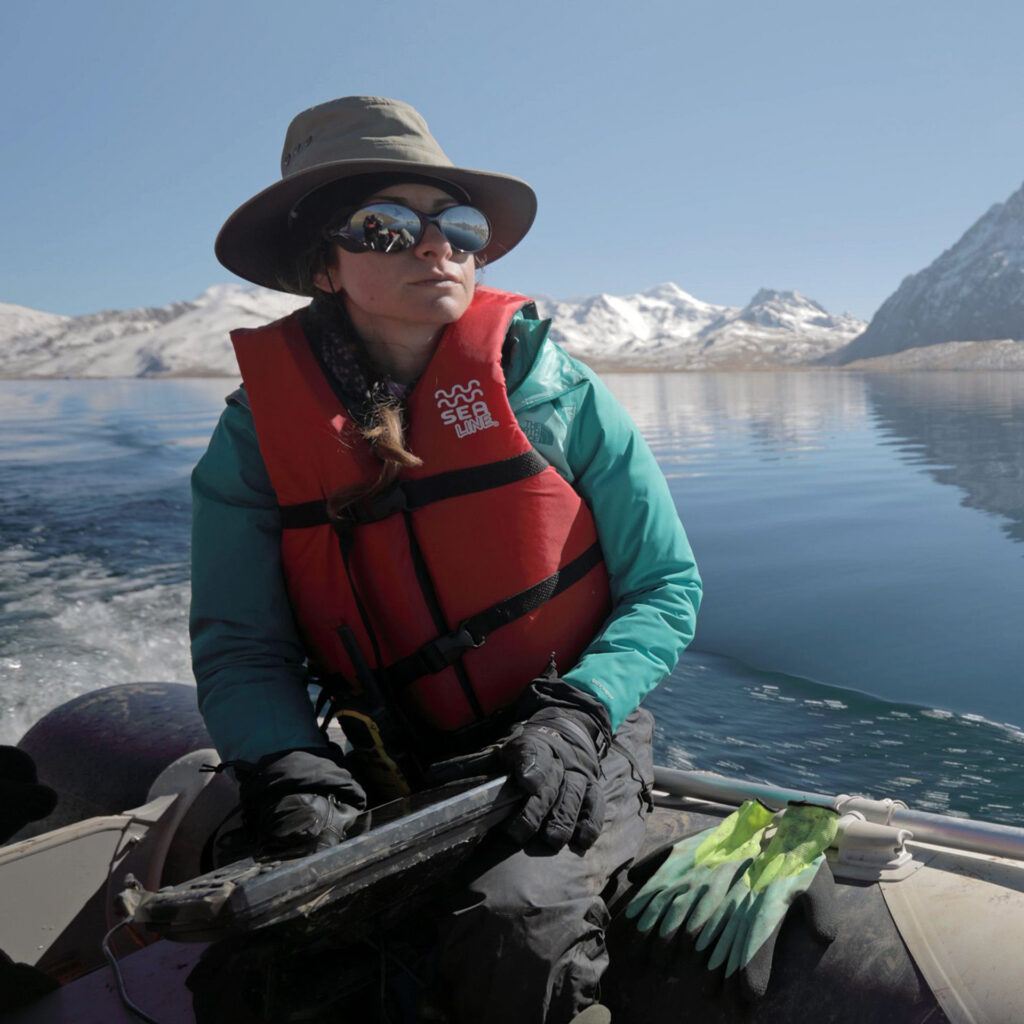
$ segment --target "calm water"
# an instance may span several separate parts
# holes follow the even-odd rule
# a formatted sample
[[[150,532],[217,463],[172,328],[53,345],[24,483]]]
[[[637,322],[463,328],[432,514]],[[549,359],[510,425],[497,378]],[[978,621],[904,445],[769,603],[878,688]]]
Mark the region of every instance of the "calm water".
[[[851,791],[904,798],[913,806],[1024,824],[1024,713],[1019,696],[1024,644],[1024,374],[777,374],[619,374],[606,378],[647,435],[668,477],[706,579],[706,600],[695,646],[648,703],[659,719],[659,759],[828,792]],[[231,381],[0,382],[0,741],[12,742],[47,709],[88,689],[134,679],[187,679],[188,472],[203,448]]]

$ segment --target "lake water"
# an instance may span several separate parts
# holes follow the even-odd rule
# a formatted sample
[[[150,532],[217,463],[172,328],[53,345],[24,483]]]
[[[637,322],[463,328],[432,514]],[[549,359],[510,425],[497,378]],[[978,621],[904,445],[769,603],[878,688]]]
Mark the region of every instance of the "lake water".
[[[613,374],[605,378],[647,435],[667,476],[700,563],[707,590],[696,642],[673,675],[647,701],[658,718],[658,758],[674,766],[705,768],[823,792],[853,791],[902,798],[915,807],[1024,824],[1024,711],[1020,698],[1024,637],[1024,374],[785,373]],[[70,697],[111,683],[145,679],[190,680],[186,631],[189,509],[188,473],[204,447],[232,381],[0,381],[0,742],[12,742],[45,711]]]

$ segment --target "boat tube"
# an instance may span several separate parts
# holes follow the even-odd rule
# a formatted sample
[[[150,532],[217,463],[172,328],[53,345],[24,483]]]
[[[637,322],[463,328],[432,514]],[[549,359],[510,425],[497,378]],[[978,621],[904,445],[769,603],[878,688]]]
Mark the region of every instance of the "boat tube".
[[[501,780],[480,780],[372,810],[364,819],[360,834],[329,850],[288,862],[211,864],[212,838],[230,817],[238,795],[228,776],[201,771],[217,759],[194,712],[194,690],[175,684],[132,684],[101,691],[58,709],[27,733],[23,745],[38,762],[40,779],[59,791],[66,821],[0,847],[0,949],[62,983],[60,988],[3,1017],[20,1024],[147,1020],[165,1022],[332,1020],[359,1005],[356,993],[377,999],[387,943],[407,941],[414,915],[429,915],[432,887],[448,876],[518,799]],[[607,897],[613,920],[607,936],[612,959],[601,996],[618,1022],[734,1021],[899,1022],[1016,1024],[1024,1019],[1024,989],[1015,973],[1017,951],[1024,946],[1024,830],[917,812],[895,801],[807,793],[700,773],[657,769],[656,802],[642,856]],[[752,797],[778,808],[797,799],[833,808],[841,815],[839,835],[829,852],[842,924],[833,943],[819,946],[794,911],[781,930],[767,994],[755,1004],[744,1003],[735,984],[707,971],[705,956],[683,947],[657,953],[621,911],[678,840],[718,824],[737,804]]]

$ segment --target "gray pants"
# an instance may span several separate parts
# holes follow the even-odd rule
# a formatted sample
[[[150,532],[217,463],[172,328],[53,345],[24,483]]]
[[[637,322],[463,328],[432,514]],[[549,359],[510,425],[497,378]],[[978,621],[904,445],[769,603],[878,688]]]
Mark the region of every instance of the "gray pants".
[[[582,1009],[598,1000],[600,979],[609,962],[604,938],[610,915],[603,898],[613,878],[631,863],[644,840],[647,805],[642,790],[653,782],[652,749],[653,718],[641,709],[629,716],[616,733],[615,743],[602,763],[607,812],[603,833],[582,858],[567,848],[556,853],[539,841],[519,849],[498,832],[489,835],[468,865],[440,923],[438,974],[456,1024],[564,1024]],[[617,746],[627,749],[632,761]]]

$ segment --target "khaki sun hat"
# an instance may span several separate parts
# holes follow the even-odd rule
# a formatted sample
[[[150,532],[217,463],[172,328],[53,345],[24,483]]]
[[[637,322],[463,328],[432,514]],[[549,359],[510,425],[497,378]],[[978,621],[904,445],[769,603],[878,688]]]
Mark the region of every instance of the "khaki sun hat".
[[[455,167],[431,134],[423,117],[407,103],[387,98],[350,96],[323,103],[296,115],[287,130],[281,162],[282,180],[264,190],[230,214],[215,242],[215,255],[224,266],[244,279],[275,290],[298,291],[293,281],[297,244],[293,223],[298,204],[317,189],[361,175],[408,175],[411,180],[435,180],[440,187],[453,186],[455,195],[481,209],[491,222],[491,240],[479,255],[491,263],[512,249],[525,236],[536,214],[536,197],[531,187],[517,177]]]

